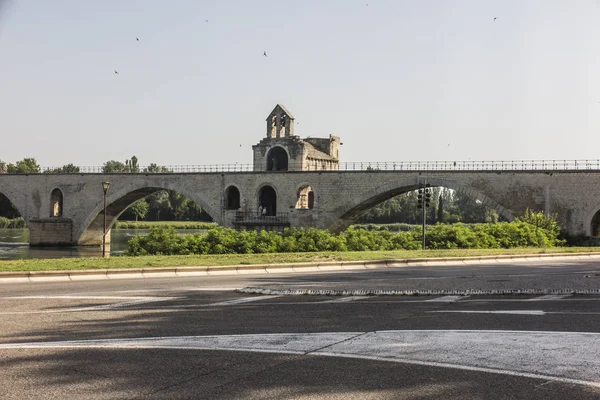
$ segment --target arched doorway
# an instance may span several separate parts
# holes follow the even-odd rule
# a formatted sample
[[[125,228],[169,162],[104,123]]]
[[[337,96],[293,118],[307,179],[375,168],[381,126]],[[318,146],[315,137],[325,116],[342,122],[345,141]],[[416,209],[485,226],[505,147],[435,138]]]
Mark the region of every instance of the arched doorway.
[[[240,193],[237,187],[236,187],[232,185],[232,186],[227,187],[225,197],[226,195],[226,203],[225,208],[228,210],[238,210],[240,207]]]
[[[276,193],[273,187],[267,185],[261,188],[259,194],[259,206],[262,206],[263,209],[266,209],[265,215],[270,216],[275,216],[277,211],[276,204]]]
[[[297,197],[296,209],[314,209],[314,192],[311,186],[305,185],[298,190]]]
[[[267,171],[288,171],[288,156],[286,151],[281,147],[278,146],[271,149],[267,154]]]
[[[63,213],[63,195],[60,189],[56,188],[51,192],[50,205],[50,217],[62,217]]]

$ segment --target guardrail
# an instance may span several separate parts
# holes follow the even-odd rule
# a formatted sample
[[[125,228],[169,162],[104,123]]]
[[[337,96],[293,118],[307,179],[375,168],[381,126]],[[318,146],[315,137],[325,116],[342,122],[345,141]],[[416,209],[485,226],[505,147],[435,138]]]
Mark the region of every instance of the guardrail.
[[[536,160],[504,161],[410,161],[388,162],[340,162],[334,171],[533,171],[540,170],[544,171],[579,170],[600,170],[600,159],[594,160]],[[215,173],[238,172],[266,172],[264,171],[255,171],[253,164],[234,164],[206,165],[175,165],[156,167],[140,167],[133,171],[127,169],[120,171],[105,172],[104,166],[79,166],[66,171],[62,170],[61,167],[45,167],[41,168],[42,173],[67,173],[96,174],[113,173],[117,174],[128,173],[144,174],[157,173]],[[312,171],[331,171],[331,169],[320,169],[312,165],[305,165],[305,170]],[[300,165],[288,164],[288,170],[301,170]]]

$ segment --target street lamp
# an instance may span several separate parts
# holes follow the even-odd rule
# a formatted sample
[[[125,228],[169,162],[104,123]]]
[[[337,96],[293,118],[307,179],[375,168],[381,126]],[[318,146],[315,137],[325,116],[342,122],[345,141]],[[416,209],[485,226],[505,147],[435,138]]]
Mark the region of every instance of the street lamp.
[[[106,257],[106,206],[107,192],[109,188],[110,184],[109,182],[102,182],[103,194],[104,205],[103,208],[103,228],[102,249],[102,258]]]

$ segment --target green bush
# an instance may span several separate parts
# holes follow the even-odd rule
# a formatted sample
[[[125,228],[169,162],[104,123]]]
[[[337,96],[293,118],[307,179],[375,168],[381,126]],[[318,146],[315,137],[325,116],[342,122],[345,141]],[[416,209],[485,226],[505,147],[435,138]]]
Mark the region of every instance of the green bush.
[[[212,228],[205,234],[201,233],[180,235],[173,228],[151,227],[149,235],[134,237],[129,241],[127,255],[138,255],[239,254],[299,252],[315,252],[414,250],[421,248],[422,228],[414,225],[412,230],[394,233],[387,230],[369,230],[351,227],[343,233],[335,234],[325,230],[288,228],[282,233],[271,231],[237,231],[233,229],[218,227]],[[437,224],[426,228],[426,247],[430,249],[476,249],[509,248],[534,246],[541,247],[550,247],[563,245],[565,241],[559,238],[560,229],[550,221],[531,223],[520,219],[511,223],[506,222],[466,225],[461,223],[453,224]]]
[[[0,228],[24,228],[26,227],[25,222],[25,220],[21,217],[10,219],[4,217],[0,217]]]

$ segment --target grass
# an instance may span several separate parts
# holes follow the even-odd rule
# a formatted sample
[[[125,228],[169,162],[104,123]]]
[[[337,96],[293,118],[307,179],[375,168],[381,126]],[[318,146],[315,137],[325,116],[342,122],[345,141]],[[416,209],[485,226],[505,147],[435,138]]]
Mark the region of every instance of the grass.
[[[553,253],[600,252],[600,247],[563,247],[561,248],[531,248],[497,249],[445,250],[410,251],[406,250],[392,251],[296,253],[249,254],[170,256],[142,256],[138,257],[114,256],[106,259],[98,258],[29,259],[25,260],[0,260],[0,272],[25,271],[40,271],[116,269],[160,267],[195,266],[244,265],[253,264],[275,264],[301,262],[345,261],[354,261],[396,259],[409,259],[416,258],[486,256],[495,255],[509,255]]]
[[[192,221],[117,221],[112,229],[149,229],[153,227],[171,227],[177,229],[208,229],[216,227],[218,225],[212,222]]]

